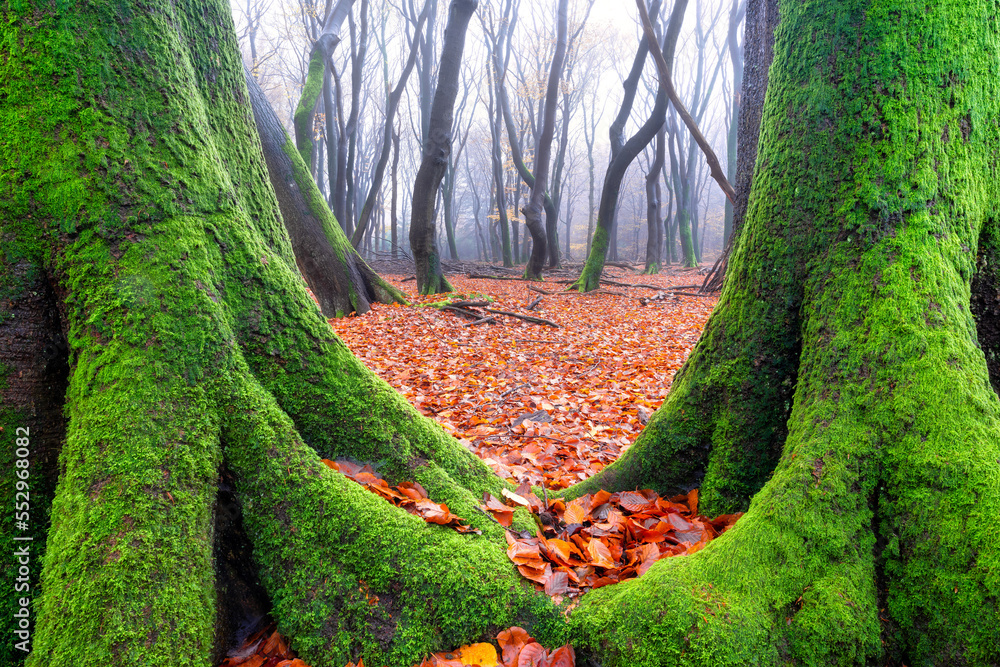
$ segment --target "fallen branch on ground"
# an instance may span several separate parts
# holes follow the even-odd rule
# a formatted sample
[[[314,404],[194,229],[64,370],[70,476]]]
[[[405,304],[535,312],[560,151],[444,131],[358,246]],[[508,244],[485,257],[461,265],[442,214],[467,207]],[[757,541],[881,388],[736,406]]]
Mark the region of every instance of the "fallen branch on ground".
[[[556,328],[561,328],[560,325],[546,319],[523,315],[518,314],[507,311],[504,311],[488,308],[483,309],[489,312],[512,317],[537,324],[547,325]]]

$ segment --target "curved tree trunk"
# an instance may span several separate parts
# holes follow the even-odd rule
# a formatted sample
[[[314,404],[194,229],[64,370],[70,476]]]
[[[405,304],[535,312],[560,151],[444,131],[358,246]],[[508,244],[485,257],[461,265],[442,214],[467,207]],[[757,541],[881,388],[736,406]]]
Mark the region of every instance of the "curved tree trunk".
[[[458,92],[459,76],[467,26],[476,8],[477,0],[452,0],[449,10],[449,19],[445,31],[437,84],[431,108],[428,134],[423,150],[423,157],[414,181],[410,233],[410,244],[415,258],[418,293],[431,294],[451,291],[451,286],[442,273],[440,253],[436,242],[435,205],[441,181],[448,164],[451,148],[452,126],[455,100]]]
[[[292,246],[297,263],[326,317],[342,317],[353,313],[362,314],[368,311],[372,302],[405,303],[405,296],[397,289],[379,277],[356,252],[333,217],[328,206],[255,79],[247,71],[245,76],[255,123],[270,178]]]
[[[647,200],[647,241],[644,274],[656,274],[660,271],[662,259],[662,244],[663,240],[662,221],[660,213],[660,175],[665,161],[665,127],[662,125],[656,136],[655,156],[646,176],[645,185]]]
[[[606,172],[598,212],[597,227],[593,236],[589,254],[579,278],[571,286],[571,290],[590,291],[598,288],[615,227],[617,206],[622,182],[629,165],[653,138],[663,125],[667,106],[667,94],[662,84],[657,91],[654,106],[647,120],[639,129],[619,150],[615,150],[619,121],[623,127],[628,115],[625,105],[612,126],[612,160]],[[664,38],[662,51],[668,62],[672,61],[686,6],[686,0],[678,0],[674,6]],[[632,73],[641,72],[639,56],[648,51],[647,40],[643,37]]]
[[[531,255],[525,269],[525,278],[536,280],[540,280],[545,261],[548,255],[546,250],[548,241],[547,227],[554,229],[555,219],[550,220],[548,225],[542,223],[543,200],[546,196],[546,191],[550,166],[551,146],[554,135],[556,110],[558,104],[559,82],[562,72],[567,45],[567,0],[559,0],[557,12],[557,35],[555,51],[551,62],[544,105],[544,111],[535,149],[535,177],[531,187],[528,204],[522,209],[526,226],[531,234],[533,243]],[[556,244],[556,256],[559,251]]]

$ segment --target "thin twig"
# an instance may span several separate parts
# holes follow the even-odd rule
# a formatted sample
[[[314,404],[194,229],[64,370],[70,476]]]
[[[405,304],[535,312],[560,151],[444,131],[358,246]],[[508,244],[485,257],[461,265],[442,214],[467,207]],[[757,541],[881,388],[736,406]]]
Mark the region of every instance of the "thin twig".
[[[554,328],[561,328],[560,325],[546,319],[516,314],[511,312],[488,308],[483,308],[488,312],[512,317],[537,324],[550,326]]]
[[[656,64],[661,84],[694,139],[705,155],[712,176],[723,191],[729,201],[735,205],[735,190],[726,177],[714,152],[679,98],[673,85],[670,69],[660,49],[648,14],[643,0],[636,0],[650,53]],[[678,31],[686,6],[686,0],[676,2],[670,21],[669,33],[676,19]],[[670,54],[673,59],[672,48]]]
[[[467,323],[462,325],[464,327],[468,327],[483,324],[491,323],[495,323],[497,321],[491,316],[486,316],[472,322]]]

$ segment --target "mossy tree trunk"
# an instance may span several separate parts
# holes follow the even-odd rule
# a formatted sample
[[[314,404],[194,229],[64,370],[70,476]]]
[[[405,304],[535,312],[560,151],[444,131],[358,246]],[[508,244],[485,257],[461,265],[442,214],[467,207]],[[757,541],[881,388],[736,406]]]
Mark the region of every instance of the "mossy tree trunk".
[[[358,254],[333,216],[326,201],[255,79],[246,72],[246,81],[252,110],[271,184],[280,207],[282,219],[291,241],[297,264],[327,317],[342,317],[353,313],[363,314],[369,310],[371,303],[405,303],[405,295],[375,273]]]
[[[997,247],[998,59],[1000,41],[993,2],[783,2],[748,212],[717,309],[662,408],[621,460],[575,490],[654,486],[668,492],[701,485],[703,512],[750,509],[731,531],[694,556],[661,562],[642,579],[589,593],[572,618],[577,641],[606,655],[606,664],[866,664],[991,665],[1000,662],[1000,533],[1000,402],[990,382],[989,360],[996,352],[997,274],[987,268]],[[970,312],[970,296],[982,298]]]

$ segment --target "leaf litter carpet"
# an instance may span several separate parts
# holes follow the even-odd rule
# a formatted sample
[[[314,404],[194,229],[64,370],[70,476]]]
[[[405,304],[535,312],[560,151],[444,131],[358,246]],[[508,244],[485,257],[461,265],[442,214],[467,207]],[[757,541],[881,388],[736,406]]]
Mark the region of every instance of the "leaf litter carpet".
[[[536,535],[508,531],[509,557],[524,577],[556,599],[574,597],[587,590],[642,575],[658,558],[695,552],[731,525],[739,515],[710,518],[697,516],[697,491],[667,500],[648,490],[588,495],[568,503],[554,497],[540,500],[529,486],[558,490],[597,473],[629,446],[667,394],[671,382],[700,335],[717,299],[685,294],[685,287],[701,280],[695,272],[646,276],[613,269],[604,272],[610,284],[593,294],[567,293],[559,282],[532,283],[516,280],[448,276],[456,292],[426,297],[412,295],[414,284],[401,275],[383,276],[406,293],[412,305],[376,305],[363,317],[329,320],[332,327],[357,356],[420,411],[437,422],[518,489],[502,498],[486,497],[481,508],[507,527],[516,506],[525,506],[539,518]],[[548,652],[522,629],[514,627],[498,634],[499,655],[491,643],[477,644],[428,656],[419,667],[505,666],[572,667],[576,659],[569,645]],[[392,488],[371,468],[345,461],[326,464],[393,503],[431,522],[474,533],[444,505],[435,504],[418,485],[404,483]],[[272,624],[251,636],[222,663],[222,667],[306,667]],[[495,311],[539,318],[557,326],[531,322]],[[443,306],[458,302],[474,306],[463,313]]]
[[[376,305],[363,317],[331,320],[331,325],[357,356],[422,412],[457,437],[503,477],[517,485],[524,482],[557,490],[589,477],[613,461],[631,443],[666,396],[673,377],[694,346],[717,299],[666,294],[670,287],[700,282],[700,275],[644,276],[622,273],[605,275],[615,281],[657,285],[664,289],[606,287],[597,294],[566,293],[562,284],[448,277],[460,298],[492,297],[494,309],[544,318],[560,325],[558,329],[495,314],[496,323],[467,326],[471,321],[447,310],[416,305],[442,301],[446,296],[413,297],[414,282],[400,282],[404,276],[386,276],[389,281],[406,291],[414,306]],[[644,305],[640,301],[660,293],[667,297]],[[546,296],[530,290],[528,285],[554,292]],[[526,307],[540,296],[542,300],[531,312]]]

